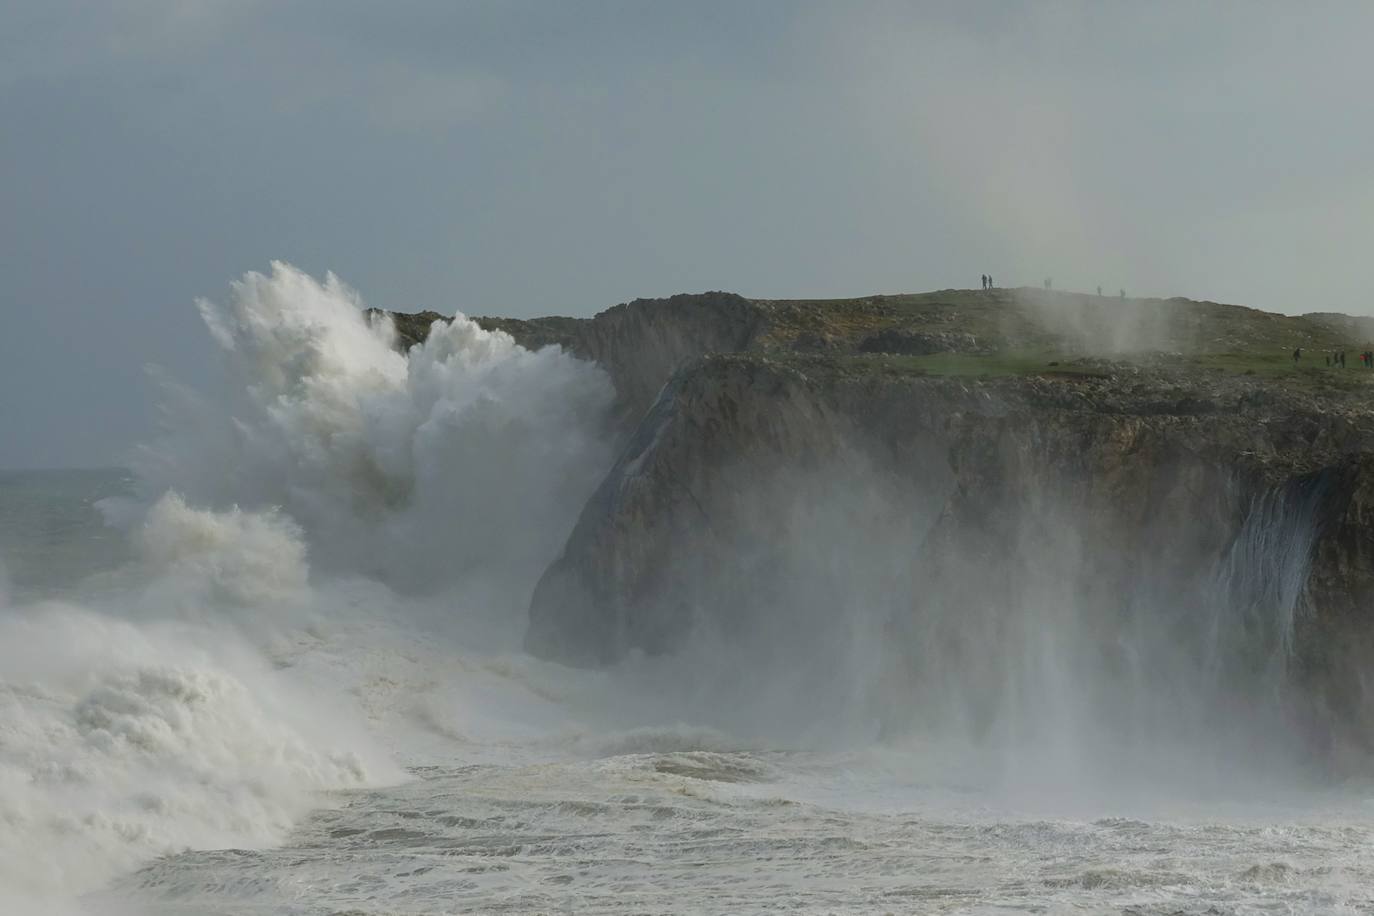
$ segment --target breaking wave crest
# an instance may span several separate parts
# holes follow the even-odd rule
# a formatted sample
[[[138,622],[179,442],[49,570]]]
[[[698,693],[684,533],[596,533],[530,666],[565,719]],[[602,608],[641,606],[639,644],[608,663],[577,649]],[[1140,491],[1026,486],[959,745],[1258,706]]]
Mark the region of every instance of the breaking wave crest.
[[[51,602],[0,610],[0,850],[0,888],[37,899],[58,891],[87,891],[149,858],[189,847],[261,845],[277,842],[304,811],[319,804],[317,792],[397,780],[402,774],[376,746],[354,714],[276,669],[233,617],[234,608],[278,608],[299,600],[304,580],[301,546],[277,520],[191,510],[171,495],[154,506],[140,532],[149,567],[164,575],[119,596],[98,610]]]
[[[434,323],[427,340],[402,354],[390,318],[363,311],[359,297],[331,274],[322,284],[286,264],[275,263],[270,276],[251,272],[235,285],[230,304],[198,303],[206,324],[226,355],[229,385],[218,400],[171,388],[166,433],[143,453],[137,467],[148,498],[174,489],[195,505],[214,508],[279,509],[302,527],[316,569],[372,575],[409,590],[482,582],[492,590],[525,592],[553,554],[608,461],[604,423],[614,393],[603,371],[551,347],[531,353],[502,332],[489,332],[463,316]]]

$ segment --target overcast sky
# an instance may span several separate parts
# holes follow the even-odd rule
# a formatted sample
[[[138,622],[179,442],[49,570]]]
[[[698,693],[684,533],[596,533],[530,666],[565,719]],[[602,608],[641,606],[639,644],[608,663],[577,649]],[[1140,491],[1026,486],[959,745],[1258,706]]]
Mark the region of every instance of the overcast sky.
[[[247,0],[0,1],[0,468],[115,463],[146,432],[152,412],[143,366],[155,362],[194,384],[213,356],[192,300],[225,298],[229,281],[278,257],[317,274],[332,269],[374,305],[473,313],[586,315],[629,298],[722,288],[760,297],[856,295],[974,285],[985,270],[1006,286],[1054,277],[1059,287],[1218,299],[1277,310],[1374,312],[1367,274],[1374,234],[1374,3],[1052,3],[674,2]]]

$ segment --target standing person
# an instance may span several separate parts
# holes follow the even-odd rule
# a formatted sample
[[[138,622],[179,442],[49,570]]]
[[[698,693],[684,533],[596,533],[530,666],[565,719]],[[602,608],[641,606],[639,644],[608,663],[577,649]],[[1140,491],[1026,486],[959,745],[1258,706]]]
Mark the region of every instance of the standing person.
[[[987,274],[982,274],[984,275],[980,275],[981,281],[981,286],[983,290],[987,290]]]
[[[994,289],[994,283],[992,275],[987,275],[988,285],[988,289]]]
[[[1052,280],[1050,277],[1046,277],[1043,282],[1044,289],[1048,290],[1052,288]]]
[[[1119,298],[1124,300],[1125,296],[1125,293],[1124,288],[1119,290]]]
[[[1292,358],[1295,364],[1300,360],[1301,354],[1301,348],[1295,348],[1292,355]]]

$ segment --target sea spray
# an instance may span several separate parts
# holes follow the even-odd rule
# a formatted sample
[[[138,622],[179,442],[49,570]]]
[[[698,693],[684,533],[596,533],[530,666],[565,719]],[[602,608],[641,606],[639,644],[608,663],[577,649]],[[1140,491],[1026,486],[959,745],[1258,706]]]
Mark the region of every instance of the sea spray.
[[[738,458],[676,476],[691,443],[673,443],[675,461],[657,466],[640,454],[601,496],[644,493],[646,477],[675,499],[681,486],[693,488],[676,518],[654,503],[616,522],[633,526],[658,509],[637,540],[615,530],[596,544],[608,569],[651,570],[623,593],[591,594],[620,632],[588,626],[589,638],[639,636],[664,619],[688,630],[672,650],[651,658],[629,651],[616,668],[645,706],[655,697],[667,719],[712,725],[734,734],[811,747],[880,740],[919,748],[923,760],[946,759],[957,774],[1024,787],[1240,785],[1244,779],[1296,778],[1309,734],[1291,713],[1287,685],[1295,622],[1322,513],[1319,492],[1302,489],[1251,498],[1253,484],[1209,465],[1195,472],[1218,492],[1215,511],[1165,515],[1149,529],[1127,528],[1060,467],[1038,471],[1039,455],[1019,439],[1006,444],[1011,461],[974,504],[958,504],[945,451],[903,450],[896,469],[840,450],[806,473],[797,466],[827,452],[825,418],[789,416],[777,407],[779,425],[802,431],[780,451],[805,457],[780,466],[780,453],[737,443]],[[541,647],[557,646],[558,626],[543,630]],[[1165,551],[1161,539],[1206,549]],[[548,576],[540,591],[579,580]],[[550,599],[545,624],[562,608]]]
[[[330,274],[322,284],[282,262],[273,264],[271,275],[249,273],[235,285],[228,305],[199,302],[200,312],[226,356],[231,385],[211,397],[168,388],[168,429],[138,460],[145,501],[175,489],[191,504],[221,509],[278,507],[304,531],[314,566],[327,572],[372,575],[409,592],[459,587],[481,595],[481,603],[499,603],[503,616],[522,611],[531,584],[556,552],[586,498],[610,462],[604,426],[614,393],[602,369],[551,348],[531,353],[502,332],[487,332],[465,317],[434,323],[427,340],[403,355],[396,347],[394,329],[386,315],[364,315],[358,296]]]
[[[912,675],[902,692],[918,707],[916,735],[967,746],[1003,764],[1001,778],[1021,785],[1076,784],[1159,786],[1208,782],[1235,786],[1247,778],[1284,780],[1295,776],[1310,735],[1305,724],[1295,721],[1291,685],[1294,640],[1327,488],[1321,481],[1301,481],[1255,495],[1217,555],[1195,557],[1192,564],[1161,568],[1147,557],[1130,557],[1119,544],[1087,540],[1086,511],[1071,493],[1038,493],[1038,510],[996,521],[1014,532],[992,568],[969,547],[987,544],[976,537],[927,567],[919,582],[901,654]],[[1193,519],[1188,524],[1220,526],[1224,536],[1227,517]]]

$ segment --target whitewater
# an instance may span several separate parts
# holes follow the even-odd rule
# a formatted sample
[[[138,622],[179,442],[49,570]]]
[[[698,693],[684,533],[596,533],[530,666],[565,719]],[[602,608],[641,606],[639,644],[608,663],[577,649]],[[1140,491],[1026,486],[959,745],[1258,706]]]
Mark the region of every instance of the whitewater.
[[[224,301],[197,304],[224,361],[222,385],[197,392],[159,376],[162,426],[124,472],[0,472],[0,914],[868,913],[881,912],[1359,913],[1374,909],[1374,793],[1365,785],[1177,758],[1177,771],[1127,777],[1085,743],[976,743],[884,727],[830,697],[779,686],[778,662],[697,642],[673,658],[632,657],[610,670],[573,670],[521,652],[529,595],[613,460],[613,387],[601,370],[553,347],[533,353],[461,316],[435,324],[425,342],[402,354],[390,322],[341,282],[280,265],[237,281]],[[885,695],[866,679],[865,653],[849,652],[838,664],[865,701],[920,707],[922,695]],[[1262,531],[1245,541],[1267,551]]]

